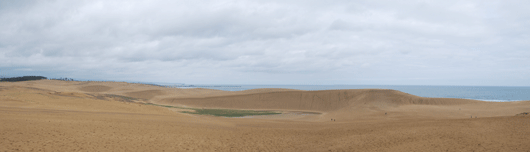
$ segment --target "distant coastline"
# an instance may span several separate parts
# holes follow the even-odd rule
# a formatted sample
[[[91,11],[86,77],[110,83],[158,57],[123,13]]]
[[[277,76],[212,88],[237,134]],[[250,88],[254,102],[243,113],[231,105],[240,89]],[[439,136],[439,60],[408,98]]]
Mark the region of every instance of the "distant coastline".
[[[444,86],[422,85],[231,85],[223,84],[225,85],[213,84],[200,84],[168,83],[138,82],[127,82],[130,83],[135,83],[170,88],[182,88],[186,89],[197,88],[202,88],[229,91],[240,91],[254,89],[273,88],[292,89],[309,91],[326,90],[362,89],[389,89],[396,90],[418,96],[422,97],[437,98],[453,98],[479,100],[494,102],[500,102],[523,101],[530,100],[530,87],[526,86]],[[41,76],[24,76],[22,77],[1,78],[0,81],[7,82],[28,81],[44,79],[67,81],[80,81],[69,78],[48,78]],[[114,81],[100,81],[103,82],[116,82]]]
[[[502,102],[521,101],[530,100],[530,87],[520,87],[498,86],[426,86],[404,85],[174,85],[168,87],[187,88],[203,88],[227,91],[240,91],[253,89],[272,88],[292,89],[309,91],[326,90],[360,89],[389,89],[396,90],[418,96],[422,97],[437,98],[451,98],[468,99],[485,101],[496,102]]]
[[[224,87],[229,88],[240,88],[243,86],[231,85],[169,85],[173,87],[184,88],[226,88]]]

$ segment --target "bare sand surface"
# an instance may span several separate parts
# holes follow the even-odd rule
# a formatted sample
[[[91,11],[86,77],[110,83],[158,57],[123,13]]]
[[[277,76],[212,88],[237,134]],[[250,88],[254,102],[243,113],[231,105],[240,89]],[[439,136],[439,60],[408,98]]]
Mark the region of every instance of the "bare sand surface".
[[[516,115],[530,110],[530,101],[508,102],[504,103],[459,99],[424,98],[393,90],[381,90],[367,89],[345,90],[307,91],[287,89],[258,89],[234,92],[205,89],[189,89],[167,88],[149,85],[118,82],[87,82],[45,80],[22,82],[0,82],[0,151],[530,151],[530,115]],[[251,116],[236,118],[230,118],[180,113],[178,109],[142,104],[148,103],[186,107],[267,110],[282,111],[279,115]]]

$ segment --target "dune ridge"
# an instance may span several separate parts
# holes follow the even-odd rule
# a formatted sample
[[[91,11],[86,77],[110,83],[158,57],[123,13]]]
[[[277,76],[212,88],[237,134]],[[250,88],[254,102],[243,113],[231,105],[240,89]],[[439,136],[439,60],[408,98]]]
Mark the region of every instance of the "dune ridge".
[[[103,92],[108,91],[113,88],[111,87],[110,87],[102,85],[92,85],[88,86],[81,87],[78,89],[84,91],[89,92]]]
[[[342,108],[353,107],[368,107],[368,106],[380,108],[391,107],[396,107],[406,105],[452,105],[476,103],[481,103],[481,101],[462,99],[432,98],[428,98],[420,97],[394,90],[374,89],[353,89],[351,90],[334,90],[312,91],[288,91],[244,94],[242,95],[229,95],[213,97],[195,98],[166,98],[158,102],[164,104],[179,104],[199,107],[218,108],[260,109],[279,109],[300,110],[319,111],[326,112],[338,110]]]
[[[424,98],[393,90],[365,89],[343,90],[305,91],[288,89],[258,89],[234,92],[206,89],[190,89],[168,88],[149,85],[118,82],[85,82],[46,80],[28,82],[0,83],[0,151],[393,151],[528,151],[530,147],[530,117],[523,113],[530,113],[530,101],[500,103],[461,99],[433,98]],[[173,108],[142,104],[153,103],[171,105],[180,105],[201,108],[258,109],[272,109],[289,113],[276,115],[239,118],[229,118],[181,113]]]

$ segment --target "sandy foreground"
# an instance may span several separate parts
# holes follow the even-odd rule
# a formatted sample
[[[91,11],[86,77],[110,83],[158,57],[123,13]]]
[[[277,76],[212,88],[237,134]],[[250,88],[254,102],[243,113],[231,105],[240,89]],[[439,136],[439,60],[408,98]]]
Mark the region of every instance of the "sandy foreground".
[[[117,82],[87,82],[41,80],[26,82],[0,82],[0,152],[7,151],[526,151],[530,151],[530,115],[516,115],[530,110],[530,101],[500,103],[458,99],[423,98],[397,91],[368,89],[354,90],[305,91],[285,89],[259,89],[233,92],[204,89],[183,89]],[[150,103],[185,107],[272,110],[284,113],[279,115],[258,116],[239,118],[230,118],[179,113],[177,109],[141,104]]]

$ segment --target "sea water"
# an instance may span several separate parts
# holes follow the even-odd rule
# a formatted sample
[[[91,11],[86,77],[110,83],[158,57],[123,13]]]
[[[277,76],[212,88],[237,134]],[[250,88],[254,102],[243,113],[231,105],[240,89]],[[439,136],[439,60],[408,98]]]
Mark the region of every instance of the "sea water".
[[[477,100],[501,102],[512,101],[530,100],[530,87],[497,86],[420,86],[398,85],[189,85],[187,86],[178,88],[204,88],[231,91],[238,91],[262,88],[280,88],[304,90],[326,90],[349,89],[391,89],[400,91],[414,95],[424,97],[447,98],[452,98],[473,99]]]

